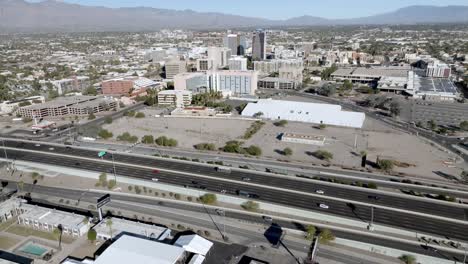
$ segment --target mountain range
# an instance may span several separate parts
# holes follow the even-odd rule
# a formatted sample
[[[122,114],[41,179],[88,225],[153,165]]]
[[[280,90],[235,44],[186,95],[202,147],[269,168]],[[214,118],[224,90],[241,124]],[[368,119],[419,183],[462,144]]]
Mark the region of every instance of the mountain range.
[[[197,12],[190,10],[174,10],[144,7],[122,8],[111,8],[95,6],[88,6],[66,3],[62,1],[51,0],[35,3],[31,3],[24,0],[0,0],[0,32],[79,32],[102,31],[148,31],[166,28],[193,29],[212,29],[293,26],[357,25],[404,24],[468,23],[468,6],[410,6],[386,13],[372,16],[347,19],[329,19],[307,15],[283,20],[274,20],[211,12]]]

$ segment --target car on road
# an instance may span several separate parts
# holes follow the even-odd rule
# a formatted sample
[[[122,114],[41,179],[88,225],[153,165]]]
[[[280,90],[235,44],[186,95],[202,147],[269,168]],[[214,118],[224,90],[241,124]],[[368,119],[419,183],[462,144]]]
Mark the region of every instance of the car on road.
[[[369,195],[368,198],[371,199],[376,200],[380,200],[381,198],[379,196],[375,195]]]
[[[315,192],[318,194],[324,194],[324,191],[322,190],[316,190]]]
[[[192,181],[192,184],[196,185],[200,184],[196,181]]]
[[[227,193],[228,192],[224,189],[219,192],[223,194]]]
[[[40,147],[41,145],[37,143],[38,144],[35,144],[36,147]]]
[[[243,181],[251,181],[251,178],[247,177],[243,177],[242,180]]]
[[[152,170],[152,173],[160,173],[160,171],[156,169]]]
[[[80,162],[76,162],[75,164],[76,166],[80,166],[82,164]]]
[[[52,151],[55,149],[52,147],[50,147],[49,150]]]
[[[323,203],[320,203],[319,206],[320,208],[325,209],[329,209],[329,206]]]
[[[262,216],[263,220],[267,222],[272,222],[273,221],[272,217],[268,216]]]
[[[216,213],[220,215],[224,215],[225,213],[225,211],[221,209],[215,209]]]
[[[156,182],[160,181],[156,178],[152,178],[152,181]]]

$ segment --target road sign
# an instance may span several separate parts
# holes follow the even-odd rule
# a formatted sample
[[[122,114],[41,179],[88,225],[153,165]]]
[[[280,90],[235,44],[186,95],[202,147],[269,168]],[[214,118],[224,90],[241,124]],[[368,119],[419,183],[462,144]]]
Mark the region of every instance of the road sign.
[[[105,151],[101,151],[98,153],[98,157],[101,158],[108,153]]]
[[[109,203],[111,199],[110,198],[110,194],[107,194],[103,196],[98,199],[97,202],[96,206],[97,208],[98,209],[102,207],[108,203]]]

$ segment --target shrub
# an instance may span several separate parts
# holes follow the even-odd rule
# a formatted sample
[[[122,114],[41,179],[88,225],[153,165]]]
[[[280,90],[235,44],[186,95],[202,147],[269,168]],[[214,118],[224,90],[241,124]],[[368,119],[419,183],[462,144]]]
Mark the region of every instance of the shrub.
[[[256,156],[260,156],[262,153],[262,149],[261,151],[260,147],[253,145],[249,146],[249,147],[245,149],[246,153],[250,154],[248,155]]]
[[[142,112],[138,112],[137,114],[136,112],[135,118],[144,118],[145,116],[146,115]]]
[[[251,124],[251,125],[244,134],[243,137],[243,139],[249,139],[261,129],[265,123],[261,121],[255,121],[255,122]]]
[[[217,201],[217,196],[214,194],[213,194],[207,193],[209,194],[205,194],[199,197],[201,202],[205,204],[215,204]]]
[[[288,121],[286,120],[281,120],[279,121],[278,121],[274,123],[273,124],[278,127],[285,127],[287,125]]]
[[[286,147],[283,151],[283,154],[286,156],[291,156],[293,153],[292,149],[287,147],[287,149]]]
[[[154,144],[155,141],[153,136],[151,135],[146,135],[142,137],[141,142],[144,144]]]
[[[216,151],[214,150],[216,150],[216,146],[212,143],[200,143],[194,146],[194,148],[198,150]]]
[[[175,195],[174,193],[174,198],[178,200],[182,199],[181,198],[181,195],[176,193]]]
[[[377,164],[380,169],[386,172],[389,172],[393,170],[394,166],[394,162],[391,160],[382,159],[378,159]]]
[[[242,202],[241,207],[244,209],[248,211],[258,211],[260,207],[258,203],[253,201],[247,201],[243,203]]]
[[[176,147],[178,144],[177,140],[170,138],[165,137],[167,136],[159,136],[155,141],[156,144],[160,146],[172,147]]]
[[[98,133],[98,136],[103,139],[108,139],[113,137],[113,133],[112,133],[105,129],[101,129]]]
[[[134,117],[136,113],[134,112],[136,111],[131,110],[133,111],[128,111],[124,112],[124,114],[122,115],[130,117]]]
[[[112,117],[111,116],[107,116],[105,119],[105,123],[107,124],[111,124],[113,121]]]
[[[333,159],[333,154],[331,152],[324,150],[318,150],[312,153],[313,155],[314,156],[319,159],[329,161],[332,159]]]
[[[120,141],[125,141],[131,143],[136,143],[138,141],[138,137],[136,136],[134,136],[127,132],[126,132],[122,134],[118,136],[117,135],[117,140]]]
[[[132,186],[128,186],[128,190],[131,191],[133,190],[133,187]]]
[[[335,237],[333,233],[328,229],[325,229],[320,232],[319,239],[320,243],[325,244],[327,244],[335,240]]]
[[[88,116],[88,120],[93,120],[97,117],[92,113],[90,113]]]
[[[113,189],[116,185],[117,184],[115,180],[109,180],[107,184],[107,186],[109,190]]]
[[[95,241],[97,237],[97,233],[94,229],[90,228],[87,234],[87,237],[89,241],[93,242]]]

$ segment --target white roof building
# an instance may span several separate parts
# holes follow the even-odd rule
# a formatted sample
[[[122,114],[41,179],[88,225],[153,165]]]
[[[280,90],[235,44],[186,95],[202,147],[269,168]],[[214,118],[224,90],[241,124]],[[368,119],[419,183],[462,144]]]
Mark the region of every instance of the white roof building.
[[[213,245],[214,244],[210,241],[200,236],[196,235],[188,235],[184,236],[181,236],[175,243],[175,245],[177,245],[183,248],[187,251],[193,253],[205,256]]]
[[[261,117],[274,120],[284,119],[284,120],[322,124],[349,127],[358,128],[362,128],[365,118],[365,113],[342,111],[341,106],[340,105],[322,104],[303,102],[266,99],[261,99],[256,103],[249,103],[242,112],[242,115],[252,117],[258,113],[262,113]]]

